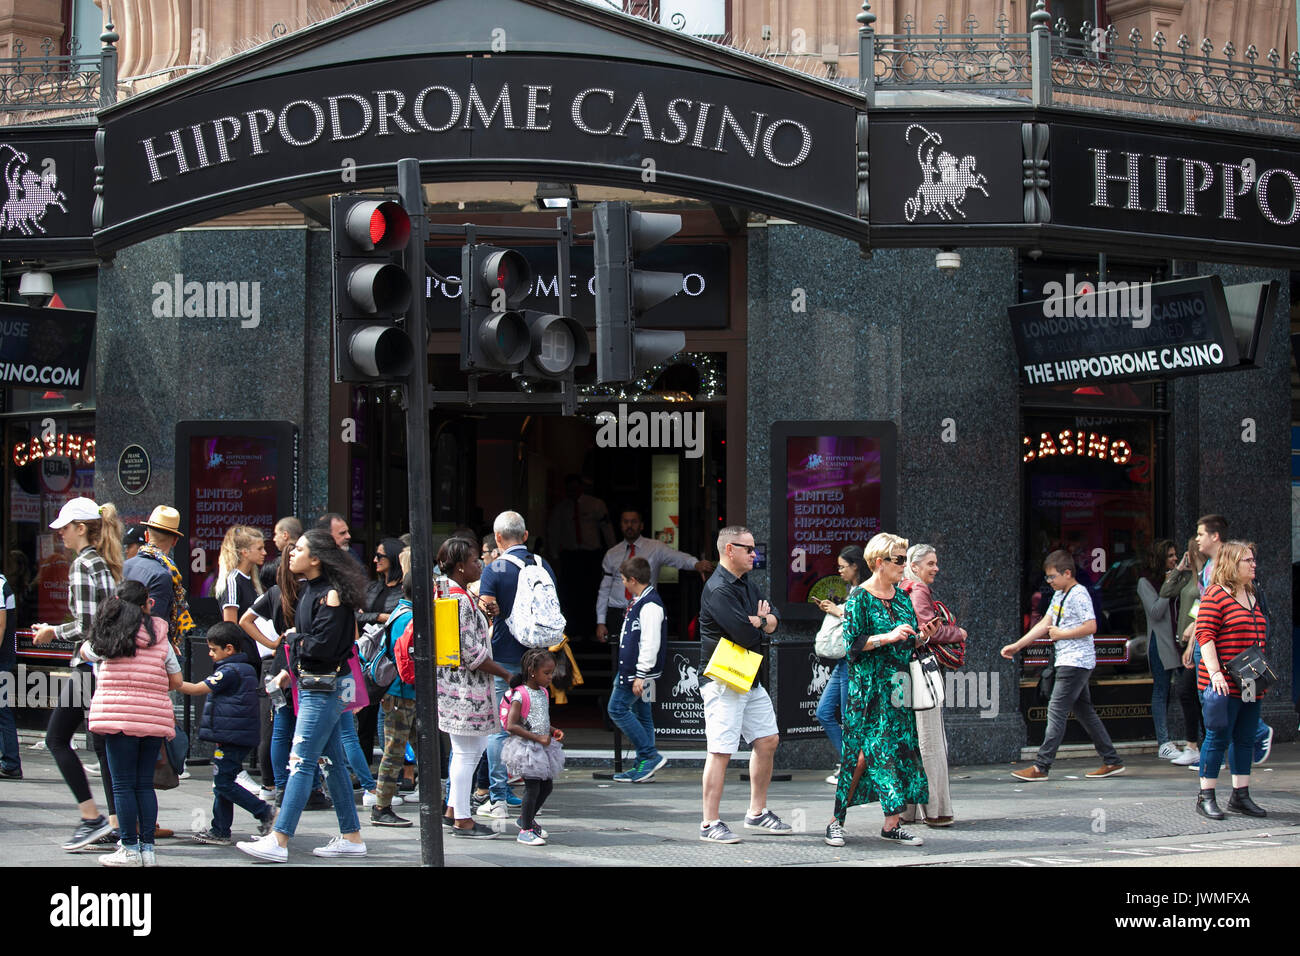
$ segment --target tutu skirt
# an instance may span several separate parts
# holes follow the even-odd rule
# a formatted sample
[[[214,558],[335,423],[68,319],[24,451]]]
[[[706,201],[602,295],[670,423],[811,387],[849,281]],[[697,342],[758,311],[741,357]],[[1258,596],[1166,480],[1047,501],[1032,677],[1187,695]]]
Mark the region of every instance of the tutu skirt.
[[[527,779],[552,779],[562,771],[564,766],[564,753],[561,745],[555,741],[545,747],[534,741],[511,734],[502,746],[501,757],[509,772]]]

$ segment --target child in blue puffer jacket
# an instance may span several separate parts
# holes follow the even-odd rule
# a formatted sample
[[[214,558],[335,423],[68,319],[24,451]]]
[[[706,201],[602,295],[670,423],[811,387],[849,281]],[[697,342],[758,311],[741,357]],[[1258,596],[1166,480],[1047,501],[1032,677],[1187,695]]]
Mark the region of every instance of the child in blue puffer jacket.
[[[214,664],[214,672],[203,683],[182,683],[181,692],[191,695],[211,695],[205,706],[200,725],[200,739],[214,743],[214,799],[211,826],[193,836],[197,843],[230,846],[234,804],[249,811],[258,821],[258,835],[264,836],[271,831],[276,809],[236,783],[245,759],[259,744],[260,734],[257,693],[258,677],[252,663],[260,658],[250,638],[237,624],[221,622],[207,631],[208,653]]]

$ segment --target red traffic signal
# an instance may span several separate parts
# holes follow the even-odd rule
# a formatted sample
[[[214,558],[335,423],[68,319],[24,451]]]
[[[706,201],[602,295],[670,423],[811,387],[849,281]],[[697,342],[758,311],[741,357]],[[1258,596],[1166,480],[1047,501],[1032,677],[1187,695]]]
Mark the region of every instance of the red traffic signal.
[[[410,239],[411,231],[410,217],[400,204],[390,200],[364,200],[354,204],[348,209],[345,217],[344,230],[348,239],[355,243],[361,252],[387,252],[405,248]]]

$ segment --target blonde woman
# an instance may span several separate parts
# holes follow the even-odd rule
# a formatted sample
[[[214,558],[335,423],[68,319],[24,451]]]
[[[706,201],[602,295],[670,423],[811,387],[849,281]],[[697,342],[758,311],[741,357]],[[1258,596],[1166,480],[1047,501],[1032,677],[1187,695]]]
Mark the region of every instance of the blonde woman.
[[[844,824],[849,807],[879,800],[884,817],[880,838],[900,845],[919,846],[924,842],[901,827],[900,818],[908,804],[928,804],[931,798],[918,742],[915,715],[897,698],[898,674],[907,674],[913,647],[931,638],[938,629],[938,619],[919,625],[909,596],[900,587],[907,559],[908,540],[883,532],[870,539],[863,553],[872,577],[850,594],[844,613],[843,633],[849,665],[849,708],[844,716],[842,762],[835,798],[833,818],[826,828],[825,842],[831,846],[844,846]]]
[[[1225,819],[1216,802],[1215,787],[1226,751],[1234,790],[1226,808],[1230,811],[1256,817],[1264,817],[1267,813],[1252,800],[1249,793],[1250,771],[1261,704],[1254,693],[1246,701],[1240,683],[1225,669],[1228,662],[1251,646],[1265,651],[1267,623],[1255,592],[1256,560],[1254,543],[1231,540],[1221,545],[1213,566],[1210,583],[1200,601],[1194,633],[1202,654],[1198,669],[1198,685],[1205,708],[1206,733],[1200,761],[1197,812],[1213,820]],[[1226,726],[1212,726],[1211,709],[1217,707],[1226,710]]]
[[[214,597],[221,607],[223,620],[237,624],[243,613],[248,610],[264,590],[259,572],[266,559],[265,537],[261,531],[251,526],[235,525],[228,530],[220,548],[217,579],[214,590]]]
[[[75,644],[70,666],[79,672],[92,670],[81,656],[81,645],[88,637],[100,606],[113,594],[122,577],[123,558],[122,543],[123,527],[113,504],[101,506],[89,498],[79,497],[66,502],[50,528],[58,531],[65,547],[75,555],[69,570],[69,622],[60,625],[34,624],[34,642],[39,645],[49,644],[56,638]],[[62,845],[65,850],[76,851],[97,842],[107,842],[116,825],[111,775],[103,736],[91,734],[100,765],[110,819],[105,819],[97,810],[83,766],[69,744],[85,715],[81,703],[74,706],[58,706],[52,710],[46,736],[46,746],[78,803],[82,821],[69,841]]]

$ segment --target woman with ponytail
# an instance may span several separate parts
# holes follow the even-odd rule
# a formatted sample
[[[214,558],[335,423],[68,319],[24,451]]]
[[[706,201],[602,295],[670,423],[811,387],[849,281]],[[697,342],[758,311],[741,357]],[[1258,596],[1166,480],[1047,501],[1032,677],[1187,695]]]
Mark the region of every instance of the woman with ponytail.
[[[81,643],[88,637],[100,607],[113,593],[122,576],[123,556],[122,546],[123,526],[113,505],[100,506],[90,498],[80,497],[67,501],[49,527],[60,533],[64,546],[75,554],[68,573],[70,621],[59,625],[35,624],[33,642],[43,646],[58,638],[75,646],[70,665],[83,681],[92,668],[80,655]],[[83,720],[89,697],[52,709],[45,744],[78,803],[82,821],[69,841],[63,844],[64,850],[77,851],[97,842],[110,843],[116,819],[111,772],[102,736],[91,734],[99,762],[110,818],[105,820],[97,808],[83,767],[70,742]]]
[[[234,525],[227,531],[220,548],[218,563],[218,575],[214,590],[214,596],[222,610],[222,620],[237,624],[240,618],[263,592],[259,571],[266,558],[265,537],[257,528],[244,525]],[[252,663],[256,669],[257,663],[255,659]]]

